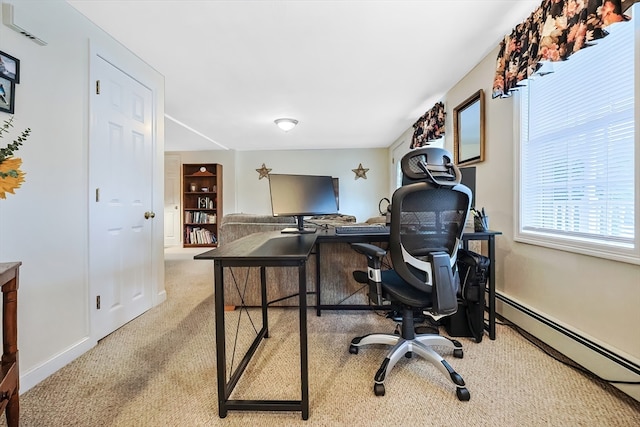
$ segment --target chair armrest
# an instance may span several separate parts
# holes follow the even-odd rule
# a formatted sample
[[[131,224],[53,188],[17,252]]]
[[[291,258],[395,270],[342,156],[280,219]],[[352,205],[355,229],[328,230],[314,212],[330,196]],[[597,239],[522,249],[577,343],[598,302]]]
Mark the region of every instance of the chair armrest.
[[[357,252],[363,254],[369,258],[373,258],[382,259],[386,255],[387,251],[375,245],[364,243],[351,243],[352,248]]]
[[[457,310],[457,296],[458,286],[456,278],[453,273],[451,266],[451,260],[448,254],[444,252],[433,252],[428,255],[432,268],[432,310],[434,314],[443,315],[447,315],[454,314]]]
[[[382,261],[386,255],[387,251],[375,245],[364,243],[351,243],[352,248],[357,252],[366,256],[367,260],[367,273],[361,272],[355,272],[366,276],[368,280],[369,290],[369,297],[372,302],[377,305],[382,305],[384,297],[381,282],[381,271]],[[357,281],[362,282],[354,273],[354,277]]]

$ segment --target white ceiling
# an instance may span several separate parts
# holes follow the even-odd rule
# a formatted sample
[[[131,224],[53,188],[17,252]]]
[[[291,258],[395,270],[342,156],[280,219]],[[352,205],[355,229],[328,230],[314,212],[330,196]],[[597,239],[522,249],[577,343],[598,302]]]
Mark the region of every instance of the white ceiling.
[[[226,149],[242,150],[388,147],[392,143],[499,43],[502,37],[539,5],[542,0],[514,0],[314,1],[310,0],[269,1],[67,0],[70,4],[165,76],[166,151]],[[299,125],[286,134],[272,122],[281,116],[299,119]]]

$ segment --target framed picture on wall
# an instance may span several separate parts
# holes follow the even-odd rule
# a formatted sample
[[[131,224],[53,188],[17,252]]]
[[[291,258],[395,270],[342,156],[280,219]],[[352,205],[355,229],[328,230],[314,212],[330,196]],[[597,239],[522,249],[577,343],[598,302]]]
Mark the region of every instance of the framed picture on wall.
[[[1,51],[0,52],[0,76],[11,81],[15,83],[19,83],[20,73],[20,61],[16,58]]]
[[[2,111],[10,113],[14,113],[15,89],[15,83],[3,77],[0,77],[0,111]]]
[[[457,165],[467,165],[484,161],[485,151],[485,134],[484,111],[484,94],[483,90],[479,90],[454,109],[454,160]]]

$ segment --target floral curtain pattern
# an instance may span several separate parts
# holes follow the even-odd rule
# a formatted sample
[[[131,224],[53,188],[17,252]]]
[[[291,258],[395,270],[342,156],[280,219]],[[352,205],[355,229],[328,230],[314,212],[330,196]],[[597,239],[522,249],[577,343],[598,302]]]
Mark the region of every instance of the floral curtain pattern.
[[[415,122],[413,128],[415,129],[410,147],[411,149],[418,148],[429,144],[429,142],[440,138],[444,135],[445,127],[445,108],[443,103],[440,102],[436,104]]]
[[[542,61],[557,61],[566,60],[574,53],[593,44],[592,41],[605,37],[608,33],[604,29],[607,25],[631,19],[622,13],[622,0],[543,0],[542,4],[523,22],[514,28],[511,34],[507,35],[500,44],[492,96],[493,98],[510,96],[510,92],[517,89],[520,82],[528,78],[540,69]]]

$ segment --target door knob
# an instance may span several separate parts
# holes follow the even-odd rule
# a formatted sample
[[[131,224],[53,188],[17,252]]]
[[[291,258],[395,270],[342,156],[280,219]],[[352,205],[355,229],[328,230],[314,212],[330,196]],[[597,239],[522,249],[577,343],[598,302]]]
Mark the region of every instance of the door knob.
[[[146,211],[144,215],[145,219],[153,218],[155,217],[155,213],[153,212]]]

